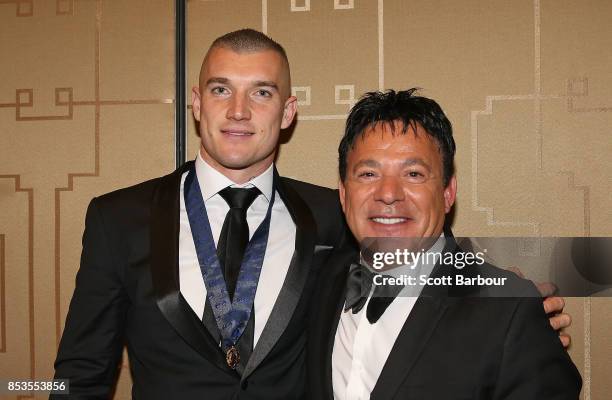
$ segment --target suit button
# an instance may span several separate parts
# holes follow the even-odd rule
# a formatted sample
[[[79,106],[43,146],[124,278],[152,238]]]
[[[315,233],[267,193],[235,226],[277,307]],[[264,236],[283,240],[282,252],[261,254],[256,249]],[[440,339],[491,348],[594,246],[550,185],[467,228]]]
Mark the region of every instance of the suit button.
[[[242,390],[246,390],[248,387],[248,380],[247,382],[246,380],[241,383],[241,388]]]

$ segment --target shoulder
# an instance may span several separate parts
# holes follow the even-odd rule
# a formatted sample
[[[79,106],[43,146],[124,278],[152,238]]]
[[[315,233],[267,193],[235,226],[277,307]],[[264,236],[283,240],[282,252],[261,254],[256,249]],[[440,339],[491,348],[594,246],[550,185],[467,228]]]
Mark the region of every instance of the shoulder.
[[[483,283],[481,287],[481,293],[488,297],[510,297],[519,299],[524,298],[534,298],[538,299],[538,303],[541,303],[541,297],[537,289],[532,281],[522,278],[510,271],[486,263],[475,268],[475,273],[481,277],[488,280]]]
[[[441,275],[447,275],[451,277],[453,291],[456,296],[495,298],[506,298],[511,302],[523,298],[541,298],[540,294],[532,281],[520,277],[513,272],[493,265],[485,261],[481,253],[476,253],[471,249],[452,243],[443,250],[443,258],[449,261],[441,262],[438,266]]]
[[[282,184],[295,192],[308,208],[314,219],[318,229],[320,237],[336,242],[339,237],[344,237],[346,228],[337,190],[328,188],[289,178],[281,177]]]
[[[106,219],[114,220],[118,222],[122,221],[127,222],[145,214],[149,214],[151,205],[157,188],[163,178],[156,178],[135,185],[120,189],[104,194],[92,199],[89,208],[94,208]]]
[[[315,219],[319,223],[324,220],[330,219],[335,223],[339,223],[344,220],[343,214],[340,204],[337,190],[328,188],[289,178],[281,177],[282,183],[287,187],[291,188],[306,204],[311,211]]]
[[[97,196],[94,200],[98,207],[107,208],[117,206],[128,206],[133,203],[140,204],[143,202],[151,199],[155,189],[163,178],[159,177],[130,186],[122,188]]]
[[[281,177],[281,179],[284,184],[289,186],[293,189],[305,200],[310,204],[323,204],[336,206],[340,209],[338,193],[338,190],[325,187],[285,177]]]
[[[192,162],[188,162],[174,171],[165,175],[147,180],[127,187],[121,188],[94,198],[96,205],[104,209],[111,209],[116,208],[123,209],[142,208],[143,206],[151,203],[156,195],[159,195],[160,190],[169,190],[177,195],[183,173],[187,171]]]
[[[150,216],[152,204],[162,195],[169,195],[174,197],[178,200],[178,196],[182,174],[186,169],[186,165],[173,172],[163,176],[151,179],[95,197],[91,202],[88,211],[96,210],[104,220],[117,223],[122,226],[131,222],[142,222]]]

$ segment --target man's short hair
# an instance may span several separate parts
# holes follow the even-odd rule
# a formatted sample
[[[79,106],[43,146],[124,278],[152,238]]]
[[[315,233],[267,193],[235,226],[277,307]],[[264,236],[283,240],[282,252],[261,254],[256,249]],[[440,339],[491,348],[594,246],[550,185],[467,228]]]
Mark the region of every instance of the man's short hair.
[[[209,49],[211,49],[219,47],[228,48],[237,53],[244,52],[254,52],[268,50],[273,50],[280,54],[284,61],[288,64],[288,58],[284,49],[281,45],[263,33],[250,28],[246,28],[231,32],[223,35],[214,40]]]
[[[401,134],[405,134],[410,126],[416,134],[418,124],[422,127],[430,137],[434,139],[442,156],[444,187],[448,184],[454,172],[453,160],[456,148],[452,133],[452,125],[438,104],[432,99],[414,95],[418,88],[412,88],[407,90],[399,91],[389,90],[385,92],[368,92],[353,106],[347,119],[345,132],[338,149],[339,157],[339,172],[341,180],[345,181],[347,170],[347,158],[349,151],[353,149],[355,140],[363,135],[369,128],[373,128],[380,123],[390,124],[393,134],[397,134],[396,123],[401,121],[402,126]]]

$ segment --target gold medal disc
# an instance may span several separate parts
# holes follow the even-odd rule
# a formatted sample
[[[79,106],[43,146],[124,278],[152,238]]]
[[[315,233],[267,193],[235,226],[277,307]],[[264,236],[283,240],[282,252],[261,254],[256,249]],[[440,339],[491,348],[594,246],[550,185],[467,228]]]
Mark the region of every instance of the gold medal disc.
[[[232,370],[236,369],[236,368],[240,361],[240,356],[238,351],[235,346],[232,346],[227,350],[226,355],[226,360],[228,367],[232,369]]]

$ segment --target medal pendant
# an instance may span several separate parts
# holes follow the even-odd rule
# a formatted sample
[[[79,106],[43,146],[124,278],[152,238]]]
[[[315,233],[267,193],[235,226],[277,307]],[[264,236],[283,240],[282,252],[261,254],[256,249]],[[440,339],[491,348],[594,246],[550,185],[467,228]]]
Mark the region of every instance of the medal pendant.
[[[232,346],[227,350],[226,355],[226,362],[229,368],[233,370],[235,370],[240,361],[240,356],[238,351],[235,346]]]

